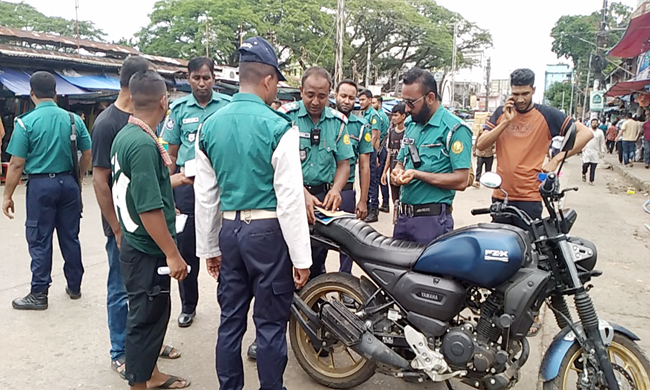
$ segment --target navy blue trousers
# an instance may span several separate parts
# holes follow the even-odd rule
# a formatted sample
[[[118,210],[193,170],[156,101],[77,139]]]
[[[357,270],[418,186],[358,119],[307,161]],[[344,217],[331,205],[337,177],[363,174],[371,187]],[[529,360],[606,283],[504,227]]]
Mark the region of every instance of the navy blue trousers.
[[[444,234],[451,232],[453,229],[454,223],[452,215],[444,212],[447,206],[443,206],[443,214],[435,216],[426,216],[410,217],[400,213],[395,226],[393,236],[394,238],[409,241],[416,242],[422,245],[427,245],[437,238]]]
[[[349,190],[341,192],[342,201],[340,209],[349,213],[355,214],[356,210],[356,194],[354,190]],[[340,257],[340,265],[339,272],[351,274],[351,271],[353,263],[352,259],[341,252]]]
[[[327,256],[328,250],[327,248],[319,245],[313,245],[313,243],[311,247],[312,253],[312,265],[310,268],[310,280],[322,274],[326,273],[325,265],[325,261]],[[326,196],[326,192],[322,192],[322,193],[314,195],[317,198],[322,202]],[[343,196],[343,192],[341,195]]]
[[[246,330],[248,309],[254,296],[253,318],[256,328],[257,356],[257,366],[261,390],[283,390],[283,375],[287,362],[286,330],[295,286],[293,280],[291,260],[277,219],[257,220],[248,223],[237,220],[224,220],[220,234],[220,246],[222,253],[222,261],[217,292],[217,296],[221,311],[221,321],[216,348],[216,368],[221,390],[241,390],[244,385],[244,376],[241,355],[242,338]]]
[[[377,182],[381,191],[382,197],[382,205],[388,206],[390,202],[390,197],[388,184],[385,185],[381,184],[381,176],[384,170],[385,166],[387,162],[388,154],[386,147],[381,147],[379,154],[379,166],[377,170]]]
[[[378,209],[379,205],[379,191],[381,188],[382,200],[382,205],[389,205],[389,189],[387,185],[380,185],[380,180],[387,158],[387,151],[385,147],[381,147],[379,151],[373,151],[370,156],[370,181],[368,199],[368,205],[369,209]],[[375,165],[379,156],[379,166]]]
[[[191,271],[183,281],[178,282],[182,305],[182,313],[191,314],[196,310],[199,296],[198,285],[198,276],[200,268],[200,261],[196,254],[196,237],[195,228],[194,205],[195,198],[193,186],[187,185],[174,188],[174,196],[176,208],[183,214],[188,215],[187,221],[183,231],[177,234],[177,240],[179,251],[187,264],[191,266]]]
[[[32,274],[31,293],[47,293],[51,283],[52,257],[52,242],[54,230],[56,229],[59,246],[65,263],[63,268],[68,287],[72,292],[79,292],[84,271],[82,263],[80,242],[78,238],[81,214],[81,208],[79,186],[71,175],[59,175],[52,178],[33,178],[28,181],[26,193],[26,235],[31,259],[31,268]]]

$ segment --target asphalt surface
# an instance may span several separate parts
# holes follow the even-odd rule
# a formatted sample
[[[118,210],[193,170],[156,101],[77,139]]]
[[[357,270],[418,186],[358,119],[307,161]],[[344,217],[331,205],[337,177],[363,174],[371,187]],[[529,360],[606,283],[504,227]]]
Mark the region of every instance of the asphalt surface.
[[[107,262],[98,208],[88,179],[83,194],[85,207],[81,236],[85,271],[81,300],[73,301],[64,293],[65,281],[62,271],[63,262],[55,241],[53,273],[53,283],[50,289],[48,310],[41,312],[22,312],[11,309],[11,301],[28,293],[30,276],[28,251],[24,233],[24,186],[15,193],[16,217],[13,221],[0,217],[0,389],[127,389],[127,384],[110,369],[109,344],[105,310]],[[592,297],[602,318],[628,327],[641,338],[640,346],[650,350],[650,299],[650,264],[648,258],[650,231],[643,225],[650,222],[650,216],[640,208],[648,196],[641,193],[627,195],[628,186],[623,177],[610,170],[598,169],[595,187],[588,186],[580,181],[579,158],[573,158],[561,180],[565,186],[580,185],[580,192],[569,194],[564,207],[574,207],[580,215],[572,233],[595,242],[599,251],[597,269],[604,271],[604,275],[593,282]],[[181,307],[177,284],[173,283],[172,316],[165,341],[182,351],[182,357],[174,361],[159,361],[162,372],[187,377],[192,381],[191,389],[218,389],[214,366],[214,348],[220,311],[216,302],[216,283],[204,272],[200,273],[201,296],[196,319],[191,328],[181,329],[175,323]],[[552,316],[545,315],[543,332],[531,340],[531,358],[522,371],[520,383],[514,388],[530,390],[540,388],[537,374],[543,353],[557,331]],[[473,224],[490,218],[470,216],[469,209],[488,206],[491,190],[470,188],[458,195],[453,209],[457,227]],[[399,379],[378,374],[357,389],[447,389],[443,384],[407,384]],[[305,374],[289,350],[289,361],[285,374],[285,386],[289,389],[323,389]],[[255,364],[244,359],[246,390],[259,388]],[[380,232],[391,234],[391,214],[382,214],[380,222],[374,225]],[[243,353],[253,339],[253,326],[251,320],[243,344]],[[330,270],[338,269],[338,256],[330,252],[327,265]]]

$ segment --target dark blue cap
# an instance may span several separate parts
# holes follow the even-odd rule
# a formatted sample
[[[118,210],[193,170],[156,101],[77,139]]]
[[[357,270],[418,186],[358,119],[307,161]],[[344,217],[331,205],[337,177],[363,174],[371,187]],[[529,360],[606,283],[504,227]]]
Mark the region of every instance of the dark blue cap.
[[[240,57],[240,62],[254,62],[269,65],[275,68],[278,74],[278,79],[281,81],[286,81],[286,78],[283,76],[278,67],[278,58],[273,48],[270,43],[261,37],[247,38],[239,49]]]

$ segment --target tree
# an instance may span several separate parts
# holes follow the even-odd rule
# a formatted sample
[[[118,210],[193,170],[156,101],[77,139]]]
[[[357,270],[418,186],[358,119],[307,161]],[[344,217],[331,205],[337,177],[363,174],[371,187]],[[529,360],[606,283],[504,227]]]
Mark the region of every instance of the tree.
[[[571,95],[572,88],[570,83],[556,82],[551,85],[545,92],[545,99],[548,100],[550,105],[565,112],[569,111]]]
[[[39,12],[33,7],[25,3],[13,3],[0,1],[0,26],[15,28],[44,33],[72,37],[76,37],[77,33],[76,21],[59,17],[49,17]],[[89,40],[104,41],[105,33],[101,30],[95,27],[93,23],[89,21],[79,21],[79,34],[80,38]]]

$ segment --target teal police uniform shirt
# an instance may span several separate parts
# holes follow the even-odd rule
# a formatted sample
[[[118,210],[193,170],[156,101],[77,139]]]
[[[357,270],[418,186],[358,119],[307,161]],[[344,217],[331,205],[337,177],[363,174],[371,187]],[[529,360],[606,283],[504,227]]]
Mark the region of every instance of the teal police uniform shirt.
[[[380,136],[380,145],[383,145],[386,137],[388,133],[388,130],[390,126],[390,120],[388,116],[384,111],[382,107],[381,109],[377,111],[379,117],[381,121]]]
[[[421,125],[414,122],[409,118],[406,124],[406,131],[403,143],[398,156],[398,161],[403,162],[405,170],[414,169],[426,172],[437,173],[451,173],[456,170],[463,169],[470,169],[471,163],[472,133],[461,120],[442,107],[440,107],[426,125]],[[443,189],[418,180],[414,180],[401,188],[401,195],[400,199],[403,204],[418,205],[432,203],[443,203],[452,205],[456,190]],[[420,168],[415,168],[408,150],[408,144],[416,144],[421,161]],[[449,149],[447,145],[448,133],[454,129],[449,144]]]
[[[195,151],[194,146],[198,129],[205,119],[225,106],[231,101],[231,97],[223,94],[217,93],[213,91],[211,100],[205,108],[200,105],[192,93],[182,98],[175,100],[172,104],[170,113],[165,123],[163,134],[163,140],[174,145],[179,145],[178,155],[176,162],[176,166],[184,166],[185,162],[195,158]]]
[[[372,106],[369,106],[367,110],[362,112],[363,113],[363,117],[368,123],[370,125],[371,133],[372,135],[372,130],[377,130],[381,135],[382,127],[382,123],[378,113]]]
[[[221,211],[235,211],[255,209],[268,210],[276,210],[277,202],[273,185],[274,169],[271,163],[273,154],[283,136],[291,127],[291,121],[288,116],[272,109],[254,94],[239,93],[234,95],[231,103],[207,119],[200,130],[199,147],[207,156],[216,174],[217,182],[221,190]],[[233,159],[233,155],[242,157]]]
[[[314,124],[303,102],[302,101],[285,104],[278,111],[287,114],[294,125],[298,126],[300,137],[300,155],[303,171],[303,180],[305,185],[314,186],[333,183],[337,166],[337,162],[354,158],[354,153],[349,135],[346,129],[347,119],[343,114],[328,107],[324,109],[318,122]],[[319,145],[311,144],[312,131],[317,128],[321,130]]]
[[[350,183],[355,183],[356,164],[360,155],[363,154],[369,154],[373,152],[371,133],[369,124],[363,119],[354,115],[349,115],[347,129],[350,139],[350,144],[354,152],[354,156],[350,160],[350,175],[348,181]]]
[[[69,112],[59,107],[52,101],[46,101],[38,104],[35,109],[15,119],[13,133],[6,152],[17,157],[26,159],[24,172],[28,174],[46,174],[68,172],[73,172],[73,158],[70,146],[71,124]],[[77,135],[77,147],[79,151],[85,151],[91,149],[91,140],[87,128],[79,116],[73,113],[75,122]],[[74,158],[79,158],[76,154]]]

